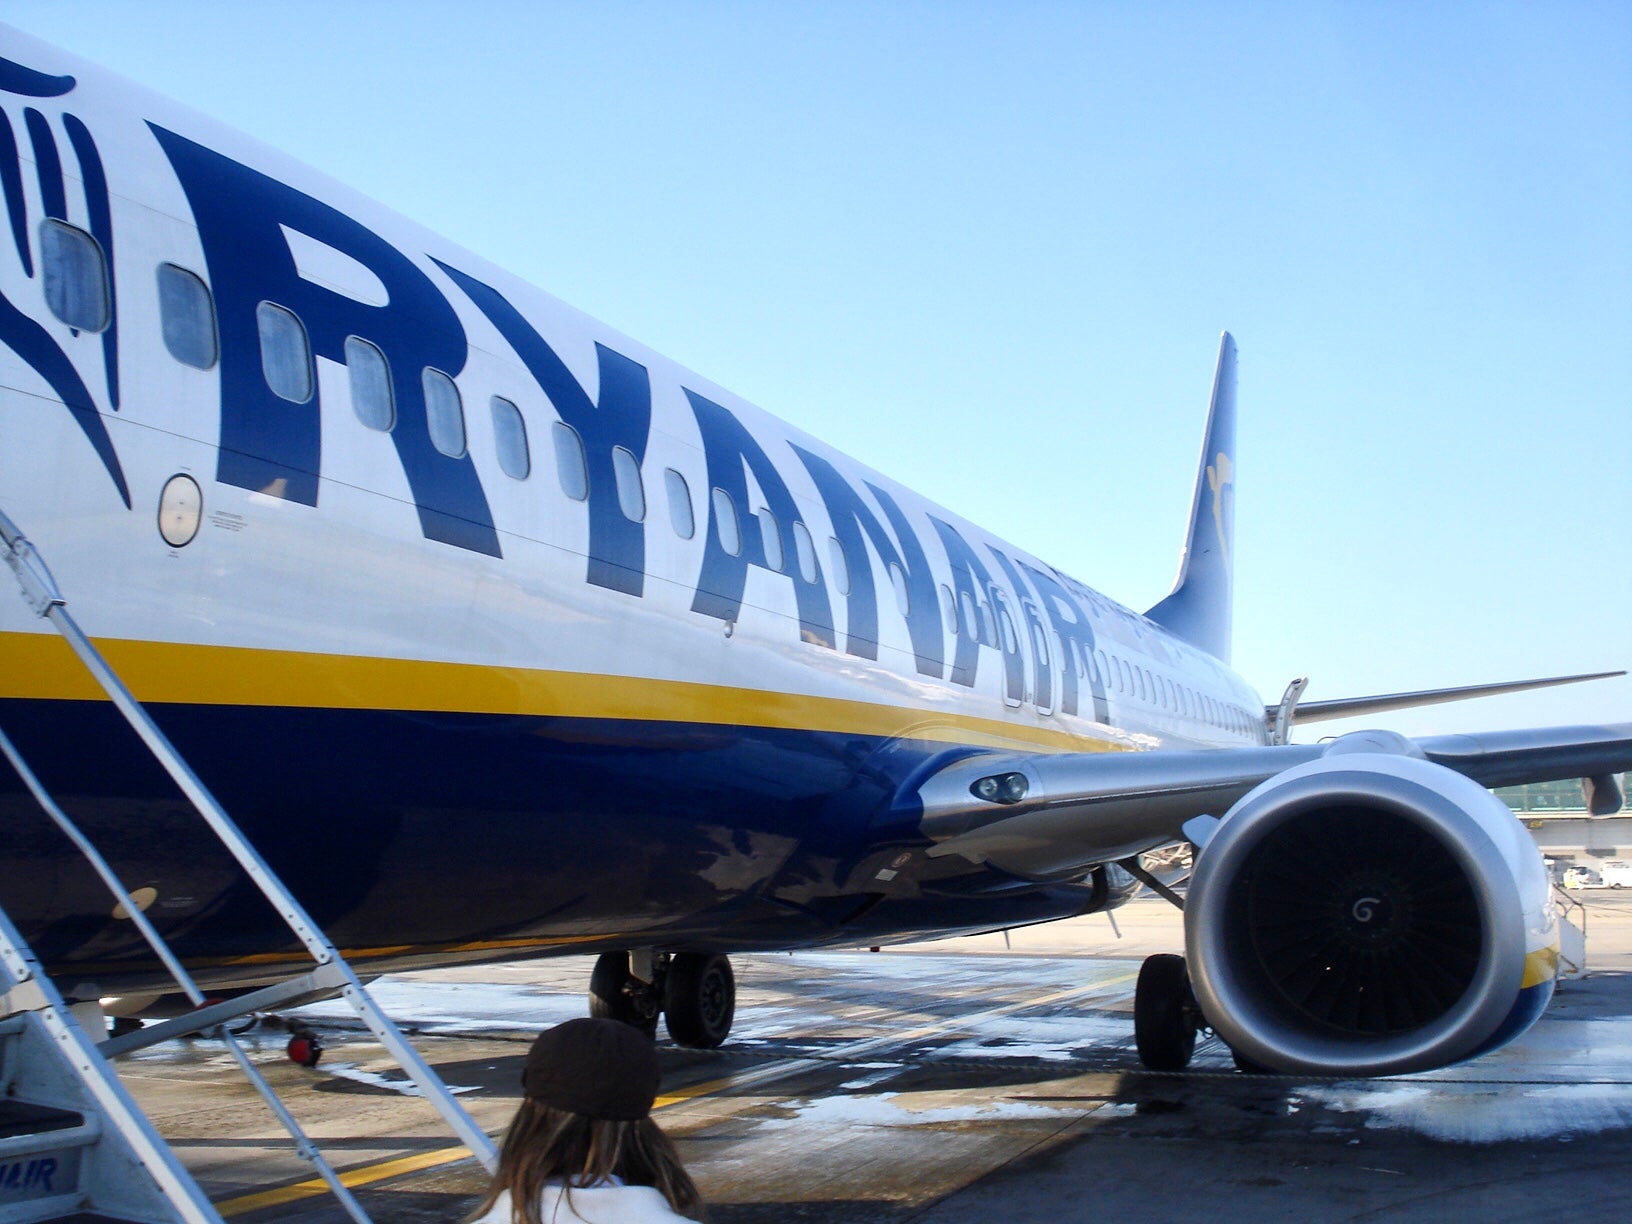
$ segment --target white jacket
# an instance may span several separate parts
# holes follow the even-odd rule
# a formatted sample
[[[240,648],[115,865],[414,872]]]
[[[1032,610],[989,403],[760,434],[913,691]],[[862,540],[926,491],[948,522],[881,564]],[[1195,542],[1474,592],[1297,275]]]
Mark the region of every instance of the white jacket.
[[[541,1218],[544,1224],[695,1224],[687,1218],[676,1213],[661,1192],[652,1187],[624,1185],[606,1185],[589,1188],[572,1188],[569,1195],[566,1186],[552,1184],[546,1186],[541,1197]],[[477,1219],[473,1224],[513,1224],[510,1192],[504,1190],[487,1213]]]

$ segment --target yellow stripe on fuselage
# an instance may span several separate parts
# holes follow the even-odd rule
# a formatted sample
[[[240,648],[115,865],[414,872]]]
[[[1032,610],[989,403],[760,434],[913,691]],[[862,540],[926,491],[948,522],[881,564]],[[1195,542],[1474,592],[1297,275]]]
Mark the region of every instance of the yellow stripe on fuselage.
[[[1125,745],[1048,728],[934,711],[842,699],[651,678],[552,671],[482,665],[130,640],[107,640],[96,643],[112,667],[142,702],[237,706],[484,713],[776,728],[972,744],[996,748],[1068,751],[1118,751]],[[99,700],[103,694],[60,637],[44,634],[0,633],[0,699]]]

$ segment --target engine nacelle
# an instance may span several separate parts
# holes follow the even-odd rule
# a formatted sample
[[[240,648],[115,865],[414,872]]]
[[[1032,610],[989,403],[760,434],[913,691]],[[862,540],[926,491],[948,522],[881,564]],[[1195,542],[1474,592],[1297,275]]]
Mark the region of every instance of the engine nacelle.
[[[1240,1056],[1272,1070],[1328,1076],[1372,1076],[1411,1072],[1453,1063],[1496,1048],[1529,1027],[1550,1001],[1557,965],[1557,921],[1543,860],[1531,836],[1496,796],[1460,774],[1421,759],[1370,750],[1374,743],[1337,741],[1329,755],[1274,776],[1239,800],[1199,854],[1184,913],[1188,961],[1195,994],[1209,1023]]]

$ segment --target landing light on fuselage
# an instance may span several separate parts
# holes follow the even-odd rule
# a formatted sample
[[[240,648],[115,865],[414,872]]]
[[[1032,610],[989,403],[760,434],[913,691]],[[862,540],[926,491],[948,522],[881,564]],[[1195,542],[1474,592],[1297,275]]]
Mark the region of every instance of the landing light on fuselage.
[[[986,801],[1007,805],[1017,804],[1025,798],[1028,790],[1028,780],[1024,774],[1016,771],[981,778],[971,784],[970,791],[975,797]]]

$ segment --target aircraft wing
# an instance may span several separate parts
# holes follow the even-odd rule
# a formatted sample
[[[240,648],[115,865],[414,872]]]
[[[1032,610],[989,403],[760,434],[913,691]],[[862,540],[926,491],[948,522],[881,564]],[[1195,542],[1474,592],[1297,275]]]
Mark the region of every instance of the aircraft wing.
[[[1465,775],[1489,788],[1574,777],[1592,779],[1632,769],[1632,724],[1613,724],[1425,737],[1415,741],[1429,759]]]
[[[1431,737],[1414,740],[1388,732],[1360,732],[1323,743],[1150,753],[1073,753],[1042,755],[983,752],[954,759],[922,776],[898,800],[897,809],[916,803],[921,809],[920,829],[931,839],[930,858],[958,855],[1027,879],[1065,879],[1099,863],[1118,860],[1185,837],[1185,825],[1200,816],[1223,818],[1250,790],[1288,769],[1324,758],[1365,753],[1422,758],[1490,787],[1577,777],[1596,780],[1599,808],[1615,790],[1607,775],[1632,769],[1631,723]]]
[[[1319,701],[1298,701],[1289,712],[1290,722],[1299,725],[1326,720],[1367,716],[1396,710],[1504,694],[1538,690],[1544,688],[1624,676],[1624,669],[1591,673],[1545,677],[1532,679]],[[1266,718],[1273,720],[1279,712],[1279,706],[1266,709]]]

